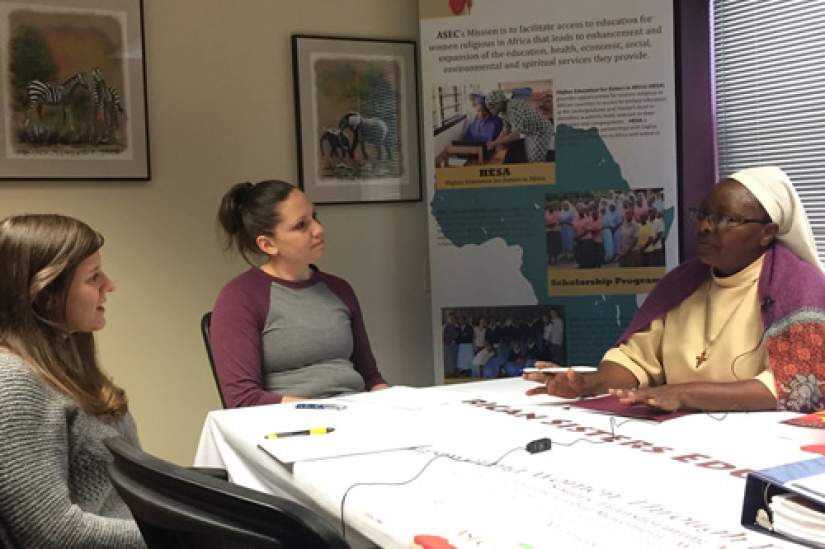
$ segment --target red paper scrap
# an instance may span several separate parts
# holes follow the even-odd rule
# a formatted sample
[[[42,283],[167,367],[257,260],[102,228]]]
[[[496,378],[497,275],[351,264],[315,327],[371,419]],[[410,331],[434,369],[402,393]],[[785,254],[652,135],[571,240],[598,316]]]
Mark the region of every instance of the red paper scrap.
[[[450,544],[448,540],[440,536],[426,535],[415,535],[413,542],[415,547],[423,549],[456,549],[454,545]]]
[[[792,418],[783,421],[781,422],[791,425],[819,429],[825,429],[825,412],[817,412],[806,415]]]
[[[808,452],[820,454],[825,455],[825,444],[817,444],[813,445],[800,446],[801,450]]]

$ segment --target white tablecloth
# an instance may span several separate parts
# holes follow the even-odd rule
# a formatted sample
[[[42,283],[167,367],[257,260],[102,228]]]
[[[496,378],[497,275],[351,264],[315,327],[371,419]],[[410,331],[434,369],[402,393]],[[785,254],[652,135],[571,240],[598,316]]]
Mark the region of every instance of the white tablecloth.
[[[739,526],[746,471],[816,457],[799,449],[819,433],[778,423],[792,413],[695,414],[660,423],[626,420],[567,406],[567,402],[546,396],[526,397],[523,391],[534,385],[518,378],[421,389],[399,388],[332,400],[347,405],[345,411],[297,410],[291,404],[210,412],[205,423],[194,465],[225,467],[233,482],[265,492],[287,494],[340,521],[343,498],[348,540],[354,529],[382,547],[410,547],[418,536],[437,536],[457,547],[680,547],[743,547],[784,546],[782,542]],[[387,450],[342,457],[298,461],[288,467],[261,449],[266,434],[296,423],[296,417],[306,417],[305,427],[342,425],[339,431],[289,442],[333,445],[339,449],[365,435],[345,428],[352,416],[379,441],[386,441]],[[553,440],[553,449],[534,455],[522,450],[529,441],[547,437]],[[408,434],[417,449],[392,450],[399,432]]]

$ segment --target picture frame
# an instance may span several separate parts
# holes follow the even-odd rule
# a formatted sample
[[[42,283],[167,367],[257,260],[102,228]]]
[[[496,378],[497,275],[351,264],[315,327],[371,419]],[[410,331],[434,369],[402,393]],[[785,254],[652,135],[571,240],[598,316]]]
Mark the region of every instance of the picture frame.
[[[298,159],[299,186],[317,204],[420,201],[422,197],[420,161],[418,86],[415,41],[301,35],[292,35],[292,44]]]
[[[147,113],[147,103],[142,0],[0,0],[0,180],[149,180],[151,176]]]

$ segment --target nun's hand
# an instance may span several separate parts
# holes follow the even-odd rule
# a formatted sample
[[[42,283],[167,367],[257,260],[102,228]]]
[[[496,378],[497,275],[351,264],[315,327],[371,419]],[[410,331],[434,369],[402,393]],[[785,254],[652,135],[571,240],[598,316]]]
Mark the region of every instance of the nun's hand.
[[[593,388],[593,383],[599,373],[585,374],[576,373],[573,369],[568,369],[567,371],[555,374],[530,373],[523,375],[525,379],[544,382],[544,384],[528,390],[526,394],[530,396],[541,394],[545,394],[565,398],[576,398],[592,394]],[[539,380],[534,376],[541,376],[545,379]],[[553,363],[542,363],[546,366]],[[535,365],[539,367],[540,362]]]
[[[679,410],[685,407],[685,388],[678,384],[666,385],[654,387],[642,387],[631,389],[610,389],[609,393],[619,398],[620,402],[626,405],[643,404],[666,411],[674,411]]]

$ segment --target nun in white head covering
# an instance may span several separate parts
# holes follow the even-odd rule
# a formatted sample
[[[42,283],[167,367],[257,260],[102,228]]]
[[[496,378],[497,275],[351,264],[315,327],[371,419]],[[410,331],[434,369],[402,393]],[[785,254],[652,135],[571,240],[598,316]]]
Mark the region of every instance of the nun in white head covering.
[[[816,245],[811,228],[800,199],[788,176],[779,168],[770,166],[743,169],[731,175],[730,179],[736,180],[748,189],[764,208],[772,221],[778,225],[776,239],[805,261],[824,270],[817,253]]]
[[[545,386],[532,389],[527,394],[548,394],[564,397],[579,397],[611,392],[626,404],[644,404],[665,410],[737,411],[778,409],[805,412],[825,409],[825,277],[804,209],[787,176],[775,166],[745,169],[716,183],[695,212],[698,256],[678,266],[659,281],[614,347],[606,352],[596,373],[580,374],[572,371],[547,378]]]

